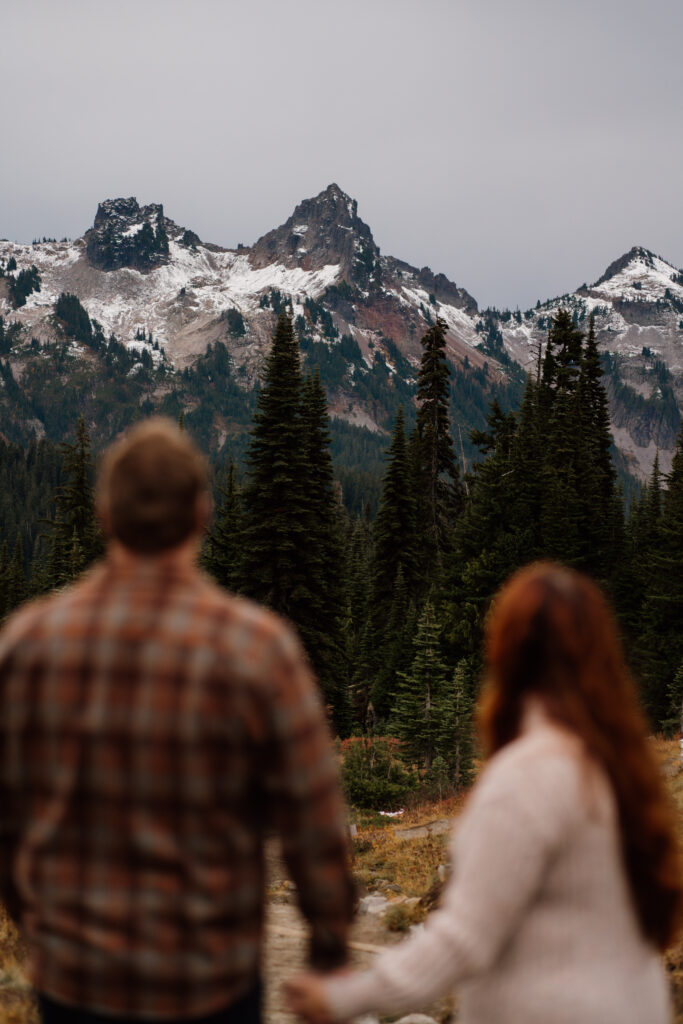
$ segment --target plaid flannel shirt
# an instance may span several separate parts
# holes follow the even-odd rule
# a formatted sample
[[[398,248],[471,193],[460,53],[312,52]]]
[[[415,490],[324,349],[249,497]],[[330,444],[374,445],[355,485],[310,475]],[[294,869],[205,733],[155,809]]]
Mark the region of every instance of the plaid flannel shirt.
[[[199,1016],[228,1006],[254,985],[259,971],[264,895],[263,839],[272,826],[278,829],[302,910],[311,925],[311,963],[326,968],[343,963],[353,903],[343,805],[321,705],[298,640],[276,616],[243,600],[227,596],[193,568],[129,557],[119,550],[73,587],[19,611],[0,634],[0,899],[21,911],[35,987],[56,1000],[96,1012],[154,1018]]]

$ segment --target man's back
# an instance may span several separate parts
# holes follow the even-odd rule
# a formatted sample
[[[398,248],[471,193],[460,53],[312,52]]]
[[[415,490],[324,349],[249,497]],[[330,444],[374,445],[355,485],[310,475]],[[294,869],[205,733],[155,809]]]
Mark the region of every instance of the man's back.
[[[255,984],[258,975],[263,895],[262,837],[269,824],[278,826],[304,911],[313,925],[313,959],[324,965],[343,959],[344,937],[351,910],[351,889],[346,867],[343,816],[319,701],[297,642],[278,619],[248,603],[225,595],[190,567],[162,559],[136,559],[119,550],[74,588],[16,615],[0,641],[0,838],[14,857],[13,872],[33,960],[34,981],[40,991],[65,1004],[113,1014],[164,1018],[199,1016],[230,1005]]]

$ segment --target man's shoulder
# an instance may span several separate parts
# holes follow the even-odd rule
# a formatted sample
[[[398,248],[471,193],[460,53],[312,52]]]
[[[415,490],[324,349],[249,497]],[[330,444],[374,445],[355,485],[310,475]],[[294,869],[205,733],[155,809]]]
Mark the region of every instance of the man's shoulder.
[[[277,613],[240,595],[236,595],[223,589],[206,576],[202,576],[202,602],[221,626],[216,638],[219,645],[232,651],[250,652],[252,661],[257,654],[260,660],[276,658],[284,661],[295,662],[305,658],[302,646],[293,626]]]
[[[207,604],[217,616],[225,620],[226,624],[231,623],[248,631],[261,634],[264,638],[280,638],[292,631],[284,619],[268,608],[240,595],[235,594],[222,588],[207,575],[201,573],[201,600]]]

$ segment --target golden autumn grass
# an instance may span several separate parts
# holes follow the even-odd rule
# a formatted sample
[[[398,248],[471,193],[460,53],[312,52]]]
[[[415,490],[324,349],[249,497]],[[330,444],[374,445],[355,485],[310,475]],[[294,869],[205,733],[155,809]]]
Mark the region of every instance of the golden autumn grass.
[[[31,990],[21,969],[25,959],[23,946],[15,926],[0,905],[0,1024],[38,1024],[38,1016]]]
[[[371,891],[377,879],[384,879],[398,885],[406,895],[422,897],[430,888],[436,879],[438,866],[447,862],[449,835],[445,833],[406,840],[397,838],[396,828],[404,828],[444,819],[452,819],[459,813],[463,800],[461,796],[406,809],[398,824],[392,820],[391,826],[375,827],[374,823],[365,825],[361,822],[354,845],[354,874],[361,885]]]

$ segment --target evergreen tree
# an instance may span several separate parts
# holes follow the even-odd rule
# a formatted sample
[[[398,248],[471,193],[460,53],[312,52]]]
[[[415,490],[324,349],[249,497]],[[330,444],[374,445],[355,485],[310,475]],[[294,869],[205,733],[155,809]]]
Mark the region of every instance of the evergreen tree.
[[[48,589],[58,588],[67,584],[71,579],[68,539],[67,530],[58,504],[54,520],[50,524],[52,528],[49,553],[47,578],[48,582]]]
[[[52,588],[49,565],[49,556],[45,549],[45,538],[42,534],[37,540],[34,546],[33,557],[31,563],[29,582],[30,596],[36,597],[46,593]]]
[[[363,517],[358,517],[348,528],[345,547],[346,553],[346,564],[345,575],[346,595],[345,600],[347,611],[348,627],[347,631],[355,649],[361,632],[367,618],[370,593],[370,577],[371,541],[369,524]]]
[[[7,541],[3,540],[0,552],[0,618],[4,617],[8,610],[8,586],[9,554]]]
[[[402,742],[402,757],[410,765],[417,763],[429,772],[435,757],[439,754],[443,708],[443,692],[447,670],[441,658],[440,645],[441,627],[436,618],[432,604],[428,601],[420,618],[414,643],[414,656],[409,672],[399,672],[399,688],[393,715],[393,726],[395,733]]]
[[[223,588],[235,592],[239,587],[239,569],[242,546],[241,541],[242,517],[241,497],[236,478],[236,467],[231,457],[224,482],[219,488],[220,501],[215,510],[213,524],[208,534],[202,562],[206,569]]]
[[[339,663],[343,655],[339,615],[341,601],[336,598],[340,565],[335,535],[336,522],[326,406],[319,379],[308,382],[304,393],[297,345],[290,316],[283,310],[279,317],[261,386],[247,457],[247,481],[244,492],[243,558],[241,567],[242,591],[284,615],[298,628],[340,732],[348,728],[348,692],[341,682]]]
[[[652,552],[658,550],[661,544],[660,526],[661,522],[662,490],[658,451],[655,456],[650,482],[632,504],[625,531],[624,556],[616,582],[616,598],[620,621],[623,628],[631,660],[639,675],[640,663],[639,639],[643,630],[643,606],[649,587],[652,570]]]
[[[452,785],[457,789],[463,788],[471,782],[473,769],[473,703],[467,661],[462,659],[458,662],[451,684],[445,687],[440,703],[441,724],[438,742],[438,749],[449,769],[449,775]]]
[[[16,609],[27,598],[28,593],[23,560],[23,547],[20,534],[18,533],[12,560],[8,567],[6,577],[7,581],[6,590],[6,612],[10,612]]]
[[[463,502],[463,491],[454,454],[450,426],[449,406],[450,402],[450,370],[445,356],[447,324],[439,317],[422,339],[423,353],[418,378],[418,409],[415,428],[417,456],[419,461],[417,478],[421,517],[420,527],[425,539],[431,567],[442,568],[444,553],[450,550],[455,522]]]
[[[541,522],[544,556],[571,565],[579,564],[582,510],[579,498],[579,466],[582,459],[584,438],[578,385],[581,363],[583,336],[566,310],[560,309],[554,319],[549,333],[540,392],[541,409],[547,425],[546,445],[547,449],[542,471],[543,495]]]
[[[82,416],[78,418],[75,442],[64,442],[59,446],[62,457],[62,482],[55,495],[56,513],[52,526],[52,586],[58,586],[72,579],[104,552],[103,538],[96,519],[92,481],[93,471],[90,439]]]
[[[391,712],[397,694],[399,676],[411,662],[413,641],[417,624],[416,605],[410,600],[403,573],[403,567],[399,566],[392,593],[392,604],[379,649],[381,653],[381,659],[375,667],[375,676],[371,693],[373,711],[380,720],[385,720]]]
[[[302,631],[307,638],[307,646],[323,690],[334,710],[335,725],[342,736],[348,734],[351,723],[351,711],[348,676],[345,671],[341,613],[344,591],[342,572],[343,563],[341,545],[341,503],[335,486],[330,448],[329,420],[326,397],[317,366],[314,374],[307,376],[303,386],[301,409],[307,523],[306,566],[310,602],[307,612],[307,621],[301,623]]]
[[[677,729],[683,734],[683,662],[682,660],[670,685],[668,694],[669,698],[670,713],[670,728],[672,732]]]
[[[279,316],[271,350],[265,365],[247,456],[247,478],[244,493],[245,520],[242,569],[243,589],[250,596],[268,605],[297,624],[301,618],[301,605],[308,600],[304,551],[307,542],[306,473],[303,450],[303,433],[300,413],[302,384],[298,350],[290,318],[283,312]]]
[[[393,602],[393,589],[400,567],[409,593],[414,595],[421,579],[421,572],[416,541],[416,509],[406,437],[403,410],[399,407],[391,443],[387,453],[387,467],[384,475],[382,494],[373,530],[372,604],[376,620],[386,622]]]
[[[541,388],[540,381],[528,376],[514,436],[511,441],[510,470],[510,529],[516,534],[518,554],[516,558],[517,564],[537,558],[543,551],[541,523],[543,504],[543,471],[547,454],[547,423],[544,419],[543,401],[540,394]]]
[[[464,656],[478,658],[481,644],[481,630],[490,601],[501,584],[519,563],[521,555],[514,520],[510,519],[515,493],[512,458],[516,426],[513,414],[505,414],[494,400],[487,418],[488,431],[472,431],[472,441],[482,449],[487,458],[474,466],[469,478],[470,496],[458,524],[454,557],[450,565],[449,638],[457,658]]]
[[[399,604],[406,610],[419,589],[421,574],[418,558],[416,526],[416,509],[410,459],[405,435],[403,411],[400,406],[388,454],[379,509],[374,524],[369,633],[367,641],[372,653],[371,672],[374,676],[370,694],[375,714],[382,720],[389,714],[396,691],[396,632],[399,628],[396,619]],[[398,632],[405,638],[406,623]]]
[[[594,314],[591,312],[587,341],[581,362],[578,386],[583,452],[578,468],[578,486],[583,508],[580,521],[581,543],[583,551],[582,568],[594,578],[607,585],[612,581],[623,554],[624,537],[623,502],[616,484],[616,475],[611,456],[612,440],[607,396],[602,382],[603,372],[595,336]]]
[[[653,725],[657,728],[677,728],[681,708],[672,706],[672,696],[675,692],[674,680],[683,659],[683,540],[683,429],[673,456],[671,473],[667,477],[668,487],[663,496],[659,531],[660,541],[650,554],[650,569],[643,611],[643,631],[640,638],[638,662],[644,686],[644,697]]]

